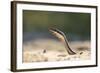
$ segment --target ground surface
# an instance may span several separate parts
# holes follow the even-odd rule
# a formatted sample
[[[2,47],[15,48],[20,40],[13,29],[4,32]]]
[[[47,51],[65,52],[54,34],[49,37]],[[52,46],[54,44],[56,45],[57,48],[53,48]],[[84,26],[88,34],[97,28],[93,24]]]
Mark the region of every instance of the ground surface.
[[[72,60],[86,60],[90,59],[91,55],[90,57],[91,54],[90,49],[90,42],[88,41],[75,41],[69,42],[70,45],[73,51],[74,51],[78,54],[73,55],[69,55],[66,50],[63,44],[58,41],[51,39],[38,39],[36,40],[30,41],[26,43],[23,44],[23,62],[27,63],[34,62],[42,62],[46,61],[44,62],[49,61],[57,61]]]

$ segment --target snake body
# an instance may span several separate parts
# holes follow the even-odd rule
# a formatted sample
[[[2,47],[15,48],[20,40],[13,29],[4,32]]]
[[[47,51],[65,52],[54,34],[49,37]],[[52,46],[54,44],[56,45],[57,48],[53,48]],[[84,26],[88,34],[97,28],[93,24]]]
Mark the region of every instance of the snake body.
[[[49,31],[55,36],[62,42],[64,43],[66,50],[67,51],[69,55],[73,55],[76,54],[71,48],[65,35],[63,32],[56,28],[49,28]]]

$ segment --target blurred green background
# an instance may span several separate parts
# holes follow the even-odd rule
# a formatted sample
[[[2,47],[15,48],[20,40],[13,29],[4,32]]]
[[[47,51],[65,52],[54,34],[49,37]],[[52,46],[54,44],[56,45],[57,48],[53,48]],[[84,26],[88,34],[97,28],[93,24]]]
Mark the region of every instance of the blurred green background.
[[[61,12],[45,11],[41,11],[27,10],[23,10],[23,29],[24,39],[26,39],[25,36],[29,35],[25,33],[33,33],[32,37],[33,36],[36,34],[43,33],[47,33],[48,35],[49,30],[48,32],[48,28],[53,27],[57,28],[64,32],[67,36],[67,33],[72,40],[72,38],[79,39],[77,38],[89,40],[90,39],[91,25],[91,17],[90,13],[77,13],[73,12],[75,13],[69,12]]]

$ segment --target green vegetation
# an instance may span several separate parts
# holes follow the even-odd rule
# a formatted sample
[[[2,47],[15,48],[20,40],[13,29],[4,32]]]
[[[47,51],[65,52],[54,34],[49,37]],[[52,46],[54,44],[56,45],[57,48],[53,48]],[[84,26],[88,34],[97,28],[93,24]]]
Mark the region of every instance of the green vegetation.
[[[47,32],[48,28],[51,27],[55,27],[61,30],[66,33],[77,34],[81,36],[90,36],[91,27],[91,23],[89,22],[91,22],[91,18],[89,13],[74,13],[68,12],[70,13],[66,12],[57,12],[43,11],[23,10],[23,26],[24,24],[23,32],[33,32],[40,31]]]

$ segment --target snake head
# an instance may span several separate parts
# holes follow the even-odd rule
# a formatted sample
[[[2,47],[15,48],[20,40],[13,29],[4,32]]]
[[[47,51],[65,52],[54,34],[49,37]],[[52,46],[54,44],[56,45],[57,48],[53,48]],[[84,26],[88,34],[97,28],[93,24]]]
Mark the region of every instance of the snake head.
[[[64,41],[65,40],[64,35],[64,33],[56,28],[49,28],[49,31],[56,37],[61,41]]]

